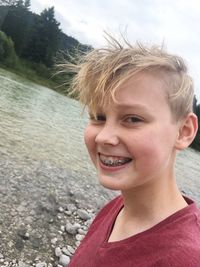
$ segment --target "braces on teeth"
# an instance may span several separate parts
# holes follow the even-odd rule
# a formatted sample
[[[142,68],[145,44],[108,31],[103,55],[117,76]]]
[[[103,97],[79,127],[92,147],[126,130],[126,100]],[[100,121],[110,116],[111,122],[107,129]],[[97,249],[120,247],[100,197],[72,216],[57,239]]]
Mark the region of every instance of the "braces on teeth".
[[[114,160],[116,161],[109,159],[107,160],[102,160],[102,162],[106,165],[115,166],[113,165],[117,165],[120,164],[118,165],[125,163],[125,161],[121,160]]]

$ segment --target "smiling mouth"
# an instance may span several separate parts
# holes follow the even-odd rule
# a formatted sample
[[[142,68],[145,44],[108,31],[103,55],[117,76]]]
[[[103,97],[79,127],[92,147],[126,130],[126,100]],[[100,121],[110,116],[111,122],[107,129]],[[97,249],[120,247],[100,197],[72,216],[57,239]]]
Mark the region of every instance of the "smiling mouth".
[[[132,162],[132,159],[127,157],[110,156],[107,156],[99,153],[99,158],[101,163],[106,166],[110,167],[114,167],[121,166],[130,162],[131,160]]]

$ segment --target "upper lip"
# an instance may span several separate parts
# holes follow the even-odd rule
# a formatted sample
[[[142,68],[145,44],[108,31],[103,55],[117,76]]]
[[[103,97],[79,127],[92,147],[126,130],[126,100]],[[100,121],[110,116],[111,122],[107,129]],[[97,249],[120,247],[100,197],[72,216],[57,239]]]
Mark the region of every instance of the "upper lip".
[[[101,155],[108,157],[113,157],[126,158],[130,158],[132,157],[117,154],[116,153],[112,154],[98,152],[99,157]]]

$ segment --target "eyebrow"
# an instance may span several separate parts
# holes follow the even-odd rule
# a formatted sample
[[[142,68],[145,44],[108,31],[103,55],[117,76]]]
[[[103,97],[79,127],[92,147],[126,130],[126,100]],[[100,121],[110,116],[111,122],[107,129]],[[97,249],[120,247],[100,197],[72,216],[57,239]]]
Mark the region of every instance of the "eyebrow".
[[[150,109],[146,105],[138,104],[134,104],[120,103],[116,103],[116,107],[122,109],[135,109],[144,111],[149,112]]]

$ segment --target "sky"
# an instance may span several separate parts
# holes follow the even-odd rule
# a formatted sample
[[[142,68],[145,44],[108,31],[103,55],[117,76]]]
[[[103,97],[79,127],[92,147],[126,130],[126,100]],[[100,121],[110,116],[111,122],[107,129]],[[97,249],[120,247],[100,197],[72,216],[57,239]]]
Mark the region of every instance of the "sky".
[[[188,66],[190,75],[193,77],[195,86],[195,93],[200,104],[200,0],[120,0],[31,0],[31,10],[36,13],[40,13],[45,8],[54,6],[56,19],[61,23],[60,27],[63,32],[75,38],[82,43],[91,45],[96,48],[104,46],[106,43],[104,36],[104,31],[111,33],[115,37],[120,39],[120,33],[123,33],[131,43],[138,41],[148,44],[161,44],[164,42],[165,46],[169,52],[177,54],[185,59]]]

